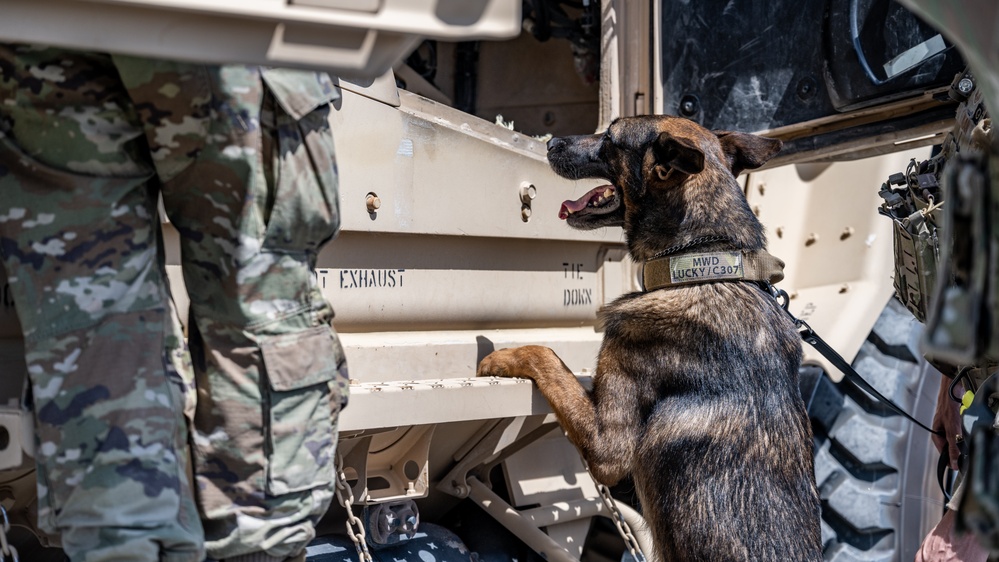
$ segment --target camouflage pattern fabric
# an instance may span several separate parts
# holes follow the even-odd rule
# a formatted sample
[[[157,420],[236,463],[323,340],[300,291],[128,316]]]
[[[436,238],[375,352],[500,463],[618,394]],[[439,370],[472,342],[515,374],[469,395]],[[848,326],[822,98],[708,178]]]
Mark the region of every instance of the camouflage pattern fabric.
[[[29,46],[0,45],[0,248],[24,333],[37,424],[40,527],[60,534],[67,553],[74,560],[202,560],[204,547],[212,558],[227,559],[263,552],[276,561],[300,554],[333,496],[333,463],[338,409],[346,402],[346,368],[342,350],[330,323],[333,313],[315,284],[314,263],[318,249],[335,235],[339,225],[336,164],[327,115],[336,91],[326,75],[238,66],[213,67]],[[156,201],[160,192],[168,218],[180,233],[184,279],[191,301],[188,353],[166,283]],[[194,490],[188,476],[188,443],[193,457]]]

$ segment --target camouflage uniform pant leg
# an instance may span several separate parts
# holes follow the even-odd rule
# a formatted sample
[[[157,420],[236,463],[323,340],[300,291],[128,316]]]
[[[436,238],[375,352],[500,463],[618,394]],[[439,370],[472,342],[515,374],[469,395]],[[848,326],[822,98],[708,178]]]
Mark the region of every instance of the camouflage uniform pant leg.
[[[130,119],[131,109],[108,57],[61,50],[0,44],[0,248],[23,329],[36,421],[39,524],[47,532],[61,534],[62,545],[73,561],[199,561],[203,555],[203,537],[188,477],[187,436],[183,411],[194,404],[189,360],[164,280],[154,188],[147,182],[153,171],[140,128]]]
[[[297,555],[315,535],[314,525],[327,509],[333,494],[333,453],[336,441],[336,418],[346,384],[343,353],[330,324],[333,313],[317,288],[314,269],[318,248],[335,234],[339,223],[335,164],[326,103],[303,115],[291,116],[280,102],[281,88],[271,88],[257,68],[229,66],[203,69],[116,56],[117,65],[141,114],[163,186],[164,203],[169,217],[180,233],[184,278],[191,300],[189,340],[199,393],[195,424],[194,453],[198,496],[210,555],[222,560],[261,551],[278,559]],[[183,99],[176,84],[205,79],[209,98]],[[189,135],[200,127],[205,134]]]

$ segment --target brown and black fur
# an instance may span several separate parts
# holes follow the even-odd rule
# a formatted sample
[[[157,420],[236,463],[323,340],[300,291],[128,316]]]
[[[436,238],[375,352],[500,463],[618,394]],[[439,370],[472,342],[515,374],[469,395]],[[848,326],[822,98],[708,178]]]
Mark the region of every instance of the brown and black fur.
[[[551,405],[572,442],[579,448],[598,481],[611,486],[630,473],[634,480],[644,516],[650,524],[659,561],[821,561],[820,506],[814,479],[810,423],[797,387],[802,342],[792,322],[775,300],[753,283],[726,281],[626,294],[601,310],[605,331],[591,393],[585,390],[552,350],[538,346],[500,350],[483,359],[478,374],[532,378]],[[552,139],[547,158],[555,172],[570,179],[603,178],[613,183],[615,202],[569,216],[569,225],[580,229],[623,223],[631,256],[639,263],[666,249],[709,236],[726,239],[697,246],[695,251],[752,250],[765,248],[764,228],[754,216],[735,177],[744,169],[758,167],[780,150],[780,141],[739,133],[713,133],[688,120],[661,115],[617,119],[604,134]]]

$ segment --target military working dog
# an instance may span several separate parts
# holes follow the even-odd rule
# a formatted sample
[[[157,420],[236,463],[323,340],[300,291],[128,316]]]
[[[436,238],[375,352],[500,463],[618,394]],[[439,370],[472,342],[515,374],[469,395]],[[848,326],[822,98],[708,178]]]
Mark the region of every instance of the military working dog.
[[[820,502],[814,479],[810,422],[797,385],[802,342],[793,322],[769,291],[769,283],[780,279],[782,263],[765,252],[765,231],[748,204],[736,177],[742,170],[761,166],[781,149],[781,141],[743,133],[711,132],[689,120],[665,116],[619,118],[602,134],[551,139],[547,155],[554,172],[569,179],[598,178],[611,182],[561,206],[560,216],[577,229],[623,224],[631,257],[645,265],[645,290],[622,296],[600,310],[604,334],[591,391],[586,391],[552,349],[536,345],[495,351],[480,362],[479,376],[531,377],[548,400],[571,441],[579,448],[596,479],[611,486],[630,473],[661,561],[821,561]]]

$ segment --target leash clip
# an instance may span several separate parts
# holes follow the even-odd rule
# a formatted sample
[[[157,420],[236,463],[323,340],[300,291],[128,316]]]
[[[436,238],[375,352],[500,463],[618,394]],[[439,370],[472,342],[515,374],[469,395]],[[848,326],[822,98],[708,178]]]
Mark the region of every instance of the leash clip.
[[[793,322],[796,328],[800,330],[804,326],[806,330],[800,333],[803,340],[811,343],[814,341],[815,333],[804,321],[799,319],[792,314],[789,309],[790,302],[790,298],[787,292],[782,289],[779,289],[771,283],[765,283],[764,290],[770,294],[781,308],[786,312]],[[813,338],[810,341],[809,337]]]
[[[796,325],[800,327],[801,322],[790,313],[789,310],[790,298],[787,292],[782,289],[778,289],[774,284],[766,283],[767,289],[770,294],[781,307],[784,311],[788,313],[794,321]]]

